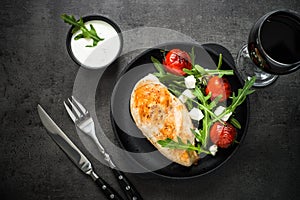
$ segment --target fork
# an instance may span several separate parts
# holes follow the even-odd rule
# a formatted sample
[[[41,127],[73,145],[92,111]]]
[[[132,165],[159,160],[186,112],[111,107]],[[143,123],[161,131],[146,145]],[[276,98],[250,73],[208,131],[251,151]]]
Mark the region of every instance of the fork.
[[[118,170],[116,166],[113,162],[109,155],[101,144],[96,136],[95,130],[95,126],[94,121],[89,112],[73,95],[72,98],[71,96],[72,102],[68,97],[68,102],[70,106],[64,100],[64,105],[67,112],[72,120],[79,129],[84,133],[90,137],[94,141],[100,152],[104,157],[105,161],[107,162],[109,166],[112,170],[121,188],[125,194],[128,200],[141,200],[142,198],[135,188],[122,171]]]

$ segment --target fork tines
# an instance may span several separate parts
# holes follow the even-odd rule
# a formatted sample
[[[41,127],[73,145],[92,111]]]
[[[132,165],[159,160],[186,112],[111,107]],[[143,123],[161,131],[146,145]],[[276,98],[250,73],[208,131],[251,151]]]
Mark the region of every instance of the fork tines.
[[[86,108],[81,104],[79,102],[73,95],[72,98],[72,102],[68,97],[68,101],[70,105],[69,107],[65,101],[64,100],[64,105],[69,115],[74,122],[80,118],[81,118],[88,114],[88,112]]]

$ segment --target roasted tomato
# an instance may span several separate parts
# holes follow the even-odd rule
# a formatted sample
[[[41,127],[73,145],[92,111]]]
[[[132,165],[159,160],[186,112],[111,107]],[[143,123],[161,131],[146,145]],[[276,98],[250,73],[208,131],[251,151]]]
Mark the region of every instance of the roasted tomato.
[[[222,97],[220,100],[220,102],[222,102],[229,98],[229,97],[231,94],[231,88],[230,84],[227,79],[223,77],[221,78],[217,76],[213,76],[213,77],[209,79],[207,86],[205,90],[206,95],[208,95],[211,91],[211,100],[213,100],[220,95],[222,95]]]
[[[219,122],[215,122],[211,127],[210,132],[210,137],[211,141],[219,147],[222,148],[226,148],[230,146],[234,141],[236,137],[237,133],[237,132],[234,126],[229,123],[227,123],[223,124]]]
[[[163,59],[163,64],[168,72],[173,73],[173,74],[182,76],[187,75],[185,74],[187,73],[183,72],[183,68],[191,69],[192,68],[191,59],[188,53],[179,49],[171,49],[166,55],[164,61]]]

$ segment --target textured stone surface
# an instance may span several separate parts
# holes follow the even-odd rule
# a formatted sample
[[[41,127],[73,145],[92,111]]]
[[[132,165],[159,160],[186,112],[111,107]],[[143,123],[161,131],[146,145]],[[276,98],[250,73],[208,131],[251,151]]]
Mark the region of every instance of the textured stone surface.
[[[246,42],[249,30],[255,20],[265,13],[278,8],[287,8],[300,11],[300,4],[298,0],[253,1],[247,0],[235,1],[231,0],[171,1],[138,1],[134,0],[88,1],[72,1],[30,0],[26,1],[2,0],[0,12],[0,128],[0,199],[104,199],[103,195],[91,180],[80,172],[51,140],[40,123],[36,109],[37,103],[41,103],[66,132],[73,132],[74,128],[62,106],[62,101],[72,94],[72,89],[78,68],[67,54],[65,43],[66,33],[69,27],[58,17],[63,13],[73,14],[80,16],[95,14],[106,15],[118,23],[123,30],[147,26],[163,27],[185,33],[201,43],[212,42],[221,44],[229,49],[235,57],[241,45]],[[270,87],[258,90],[250,97],[251,107],[250,123],[247,135],[240,149],[229,162],[213,173],[193,180],[173,180],[157,178],[146,178],[142,176],[128,175],[145,199],[296,199],[299,195],[299,185],[300,99],[300,70],[292,74],[282,76]],[[111,172],[90,155],[84,148],[77,135],[73,134],[69,137],[84,151],[94,164],[96,171],[101,172],[101,176],[121,192]]]

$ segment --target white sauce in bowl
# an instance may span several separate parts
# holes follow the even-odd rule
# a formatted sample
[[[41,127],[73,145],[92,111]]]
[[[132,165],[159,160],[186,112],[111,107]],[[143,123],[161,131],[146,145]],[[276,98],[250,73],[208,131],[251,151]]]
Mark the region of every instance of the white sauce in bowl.
[[[86,45],[92,45],[93,41],[92,39],[88,39],[82,38],[78,40],[73,40],[77,35],[81,33],[81,29],[72,35],[71,42],[70,44],[73,55],[82,66],[87,68],[94,69],[105,67],[112,63],[116,59],[120,52],[121,48],[121,38],[119,37],[119,33],[115,30],[113,26],[106,22],[101,20],[92,20],[85,23],[85,25],[90,31],[90,24],[93,25],[97,33],[100,38],[104,38],[104,40],[98,42],[97,46],[93,47],[86,47]]]

